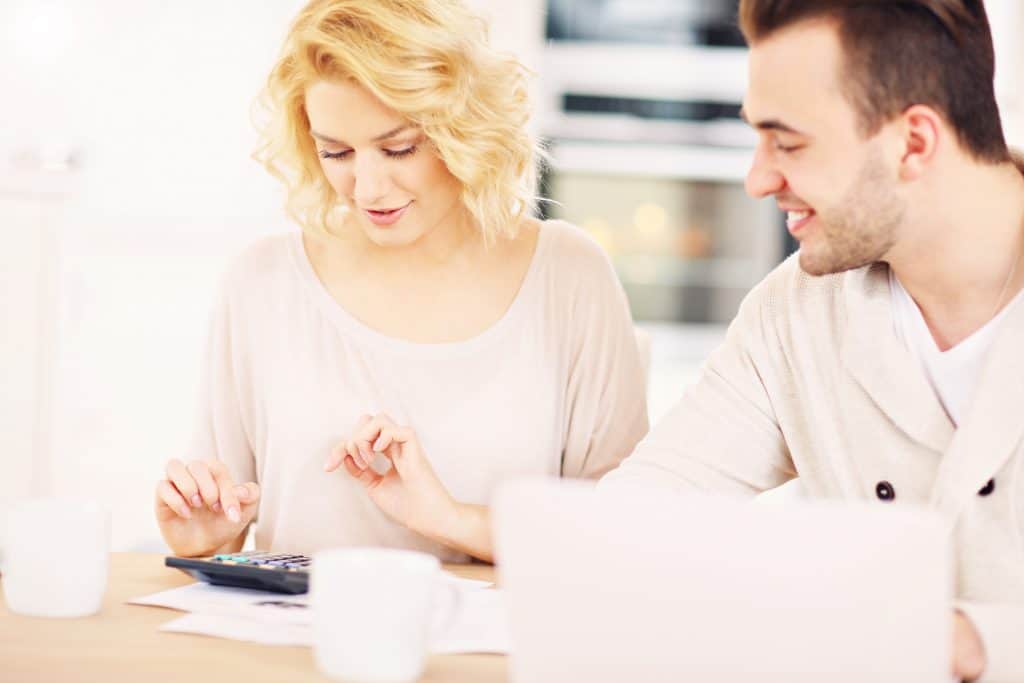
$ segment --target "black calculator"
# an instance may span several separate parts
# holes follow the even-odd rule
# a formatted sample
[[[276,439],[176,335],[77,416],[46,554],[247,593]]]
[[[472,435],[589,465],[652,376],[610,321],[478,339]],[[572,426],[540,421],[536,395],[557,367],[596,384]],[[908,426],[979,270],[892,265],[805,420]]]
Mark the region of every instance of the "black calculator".
[[[199,580],[213,584],[292,594],[307,593],[311,558],[304,555],[251,551],[195,558],[169,556],[165,558],[165,566],[179,568]]]

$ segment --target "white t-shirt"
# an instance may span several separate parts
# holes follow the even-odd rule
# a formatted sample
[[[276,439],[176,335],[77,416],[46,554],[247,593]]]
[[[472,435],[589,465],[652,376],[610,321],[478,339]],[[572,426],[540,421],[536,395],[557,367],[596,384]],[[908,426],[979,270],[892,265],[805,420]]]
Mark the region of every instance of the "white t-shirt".
[[[954,425],[960,425],[973,397],[986,355],[1008,310],[1021,298],[1020,294],[1010,302],[991,320],[957,345],[945,351],[940,351],[918,306],[890,269],[889,276],[893,304],[892,308],[896,335],[908,348],[921,365],[940,401]]]
[[[382,335],[355,319],[332,298],[315,274],[298,233],[267,238],[250,247],[229,270],[212,321],[198,427],[189,458],[222,458],[238,481],[255,480],[263,487],[255,541],[259,549],[308,553],[331,546],[371,545],[419,549],[453,562],[467,558],[427,540],[388,519],[342,468],[328,475],[322,468],[331,448],[344,439],[360,415],[383,412],[416,430],[437,474],[456,500],[487,505],[499,483],[522,474],[598,478],[629,454],[648,428],[643,372],[626,299],[605,252],[579,228],[562,222],[545,222],[540,229],[536,251],[517,296],[502,318],[479,336],[457,343],[419,344]]]

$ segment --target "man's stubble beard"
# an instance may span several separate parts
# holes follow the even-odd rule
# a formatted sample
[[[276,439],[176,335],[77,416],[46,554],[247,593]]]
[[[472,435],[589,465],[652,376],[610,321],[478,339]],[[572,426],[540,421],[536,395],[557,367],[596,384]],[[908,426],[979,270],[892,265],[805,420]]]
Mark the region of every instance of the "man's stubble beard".
[[[808,246],[801,245],[799,259],[801,268],[810,275],[817,276],[838,273],[862,267],[883,259],[895,243],[906,212],[905,202],[894,192],[878,154],[868,158],[846,196],[833,207],[816,214],[821,229]]]

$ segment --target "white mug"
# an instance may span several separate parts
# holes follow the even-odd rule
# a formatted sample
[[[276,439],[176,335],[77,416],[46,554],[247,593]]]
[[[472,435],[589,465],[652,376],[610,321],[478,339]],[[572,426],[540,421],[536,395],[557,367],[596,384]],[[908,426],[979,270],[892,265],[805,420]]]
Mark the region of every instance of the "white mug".
[[[7,518],[2,583],[6,605],[12,612],[32,616],[55,617],[78,617],[91,615],[99,611],[107,586],[109,558],[109,513],[96,502],[61,498],[40,498],[23,501],[12,506]]]
[[[322,672],[333,678],[354,683],[404,683],[417,680],[423,671],[430,633],[436,621],[439,598],[447,588],[456,602],[458,598],[457,590],[443,580],[439,560],[434,556],[418,552],[377,548],[328,549],[314,554],[311,566],[310,598],[313,620],[313,648],[315,661]],[[458,606],[451,604],[447,615],[453,618]]]

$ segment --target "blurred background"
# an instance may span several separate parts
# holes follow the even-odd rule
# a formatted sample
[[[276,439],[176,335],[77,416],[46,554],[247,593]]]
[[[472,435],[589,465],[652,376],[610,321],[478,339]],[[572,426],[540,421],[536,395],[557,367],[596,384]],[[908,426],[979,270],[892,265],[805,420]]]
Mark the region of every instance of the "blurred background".
[[[0,146],[0,516],[12,500],[31,495],[60,494],[96,497],[112,508],[114,550],[163,550],[152,515],[153,488],[166,459],[180,455],[191,430],[206,319],[221,272],[232,255],[261,235],[293,229],[282,213],[283,192],[249,156],[256,142],[249,111],[300,0],[179,0],[0,0],[0,92],[4,93]],[[659,418],[695,377],[701,361],[718,342],[744,294],[793,249],[775,205],[746,198],[742,185],[755,137],[737,119],[745,84],[745,50],[734,26],[736,0],[470,0],[492,23],[492,40],[536,71],[534,130],[549,142],[553,161],[544,181],[545,213],[583,225],[610,253],[630,300],[634,317],[653,339],[649,403],[652,420]],[[997,91],[1011,143],[1024,145],[1024,7],[1016,0],[988,0],[997,48]]]

